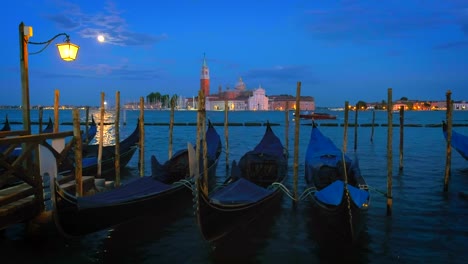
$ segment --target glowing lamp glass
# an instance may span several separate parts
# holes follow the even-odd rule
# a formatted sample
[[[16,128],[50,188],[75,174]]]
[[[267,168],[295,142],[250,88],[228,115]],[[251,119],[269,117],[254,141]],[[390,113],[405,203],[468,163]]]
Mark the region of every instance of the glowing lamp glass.
[[[60,55],[61,58],[65,61],[74,61],[76,58],[78,52],[79,46],[71,43],[69,42],[65,42],[67,43],[61,43],[57,44],[57,47],[59,51]]]

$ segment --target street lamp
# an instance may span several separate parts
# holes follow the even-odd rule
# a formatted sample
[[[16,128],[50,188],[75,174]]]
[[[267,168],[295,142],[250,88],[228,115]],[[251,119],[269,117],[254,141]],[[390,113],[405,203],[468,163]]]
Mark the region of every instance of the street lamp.
[[[65,36],[65,42],[57,45],[61,58],[66,61],[74,61],[76,58],[78,52],[79,46],[76,45],[70,42],[69,35],[65,33],[61,33],[56,35],[49,40],[44,42],[32,42],[28,40],[34,34],[31,26],[25,26],[22,21],[19,26],[20,61],[22,92],[23,125],[24,129],[29,134],[31,134],[30,116],[29,83],[28,62],[28,51],[27,44],[41,45],[45,45],[42,49],[37,52],[31,53],[31,55],[37,54],[41,52],[45,49],[51,44],[53,40],[60,36]]]

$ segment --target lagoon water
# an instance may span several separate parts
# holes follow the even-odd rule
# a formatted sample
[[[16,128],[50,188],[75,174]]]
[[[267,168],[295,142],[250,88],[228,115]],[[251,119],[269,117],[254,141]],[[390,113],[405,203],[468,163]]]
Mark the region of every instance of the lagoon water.
[[[177,212],[155,212],[151,218],[135,220],[113,228],[78,238],[64,238],[52,226],[33,236],[26,234],[24,225],[15,225],[5,231],[0,241],[1,263],[337,263],[341,262],[354,263],[465,263],[468,256],[468,199],[459,194],[468,192],[468,163],[456,151],[452,152],[451,175],[448,192],[444,193],[443,188],[446,154],[446,144],[440,127],[426,126],[440,123],[445,119],[445,111],[405,112],[404,124],[421,124],[422,126],[404,126],[403,170],[399,173],[399,126],[393,127],[393,216],[386,216],[386,199],[382,193],[386,193],[387,177],[387,126],[378,126],[374,128],[373,142],[370,142],[372,127],[357,127],[357,148],[354,152],[355,127],[348,127],[348,154],[356,152],[362,172],[371,189],[372,200],[367,216],[366,228],[361,234],[356,245],[347,249],[323,249],[316,243],[309,224],[311,219],[310,208],[306,201],[301,201],[295,206],[287,195],[283,196],[281,207],[271,217],[261,218],[250,227],[239,231],[223,246],[214,247],[203,240],[198,228],[191,203],[173,205]],[[260,140],[265,130],[265,126],[231,126],[229,130],[229,162],[237,160]],[[167,160],[169,127],[158,125],[145,125],[145,174],[150,174],[149,156],[156,155],[161,162]],[[278,125],[273,127],[274,132],[285,142],[285,112],[229,112],[229,122],[270,122]],[[303,179],[304,156],[311,129],[310,121],[301,121],[299,139],[298,193],[301,194],[305,187]],[[173,150],[185,147],[188,141],[195,142],[196,126],[176,125],[173,131]],[[127,125],[121,125],[121,140],[133,130],[140,111],[127,111],[120,116]],[[341,148],[343,143],[344,128],[340,126],[322,126],[318,127]],[[293,192],[294,122],[290,119],[289,132],[289,143],[290,163],[288,189]],[[169,122],[170,111],[145,111],[145,123]],[[175,123],[196,122],[196,111],[175,111]],[[124,182],[138,175],[138,152],[124,171]],[[22,121],[21,111],[16,110],[0,110],[0,120],[7,114],[11,122]],[[468,124],[468,111],[455,111],[452,122],[459,124]],[[218,182],[222,181],[226,174],[226,156],[222,153],[217,172]],[[216,123],[224,123],[224,113],[208,111],[207,118]],[[372,124],[372,112],[359,112],[358,124]],[[375,124],[387,124],[387,112],[375,112]],[[71,110],[60,110],[60,122],[71,122]],[[332,112],[338,115],[338,120],[324,120],[317,123],[343,123],[343,112]],[[112,144],[113,126],[106,126],[106,143]],[[468,135],[468,125],[453,128],[461,133]],[[221,136],[225,147],[223,126],[215,126]],[[71,125],[60,125],[60,131],[72,131]],[[45,122],[54,113],[47,109],[44,113]],[[350,111],[349,123],[354,124],[355,113]],[[399,114],[393,114],[394,124],[399,124]],[[37,112],[32,111],[31,115],[32,121],[37,121]],[[11,127],[16,130],[22,129],[22,124],[16,124]],[[37,132],[37,125],[33,125],[33,132]],[[98,112],[92,112],[99,121]]]

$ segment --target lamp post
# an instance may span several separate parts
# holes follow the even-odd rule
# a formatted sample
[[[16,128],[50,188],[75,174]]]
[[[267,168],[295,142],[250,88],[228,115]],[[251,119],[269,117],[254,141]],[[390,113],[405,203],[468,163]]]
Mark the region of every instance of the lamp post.
[[[61,58],[65,61],[74,61],[76,58],[78,52],[79,46],[76,45],[70,42],[69,35],[65,33],[61,33],[56,35],[49,40],[44,42],[32,42],[28,40],[34,34],[31,26],[25,26],[22,21],[19,26],[19,34],[20,56],[21,79],[22,87],[22,99],[23,121],[23,126],[25,131],[29,134],[31,134],[30,110],[29,87],[29,83],[28,48],[28,44],[41,45],[46,45],[42,49],[37,52],[31,53],[31,55],[40,53],[51,44],[53,40],[60,36],[65,36],[65,42],[57,45]]]

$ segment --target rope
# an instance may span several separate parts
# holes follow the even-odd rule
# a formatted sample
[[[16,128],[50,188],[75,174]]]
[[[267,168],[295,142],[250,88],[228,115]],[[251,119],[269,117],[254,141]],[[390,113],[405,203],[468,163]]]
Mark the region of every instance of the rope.
[[[281,183],[277,182],[272,183],[268,188],[269,189],[270,189],[274,187],[276,187],[282,191],[290,198],[294,201],[297,201],[293,196],[291,192]]]
[[[298,200],[300,201],[305,200],[308,196],[312,195],[317,191],[316,187],[310,187],[305,190],[304,191],[300,196]]]
[[[387,197],[387,193],[379,190],[371,186],[367,185],[368,189],[369,189],[373,191],[377,192],[381,194],[385,197]]]

